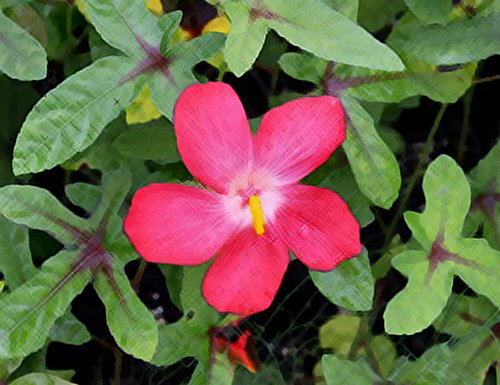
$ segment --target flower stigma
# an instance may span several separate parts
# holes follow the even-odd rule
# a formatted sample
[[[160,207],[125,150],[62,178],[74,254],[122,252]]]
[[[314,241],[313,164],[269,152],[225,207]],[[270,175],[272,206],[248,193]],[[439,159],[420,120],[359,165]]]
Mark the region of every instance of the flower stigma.
[[[259,195],[252,195],[249,199],[248,205],[252,218],[252,222],[257,235],[262,235],[265,231],[265,222],[263,210],[261,201]]]

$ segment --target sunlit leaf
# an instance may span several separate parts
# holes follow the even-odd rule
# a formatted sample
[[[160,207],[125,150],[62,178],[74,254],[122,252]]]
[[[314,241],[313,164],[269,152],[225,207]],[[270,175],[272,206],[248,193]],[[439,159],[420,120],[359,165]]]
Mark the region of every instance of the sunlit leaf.
[[[347,385],[352,384],[367,385],[371,385],[381,380],[372,370],[366,360],[361,358],[355,361],[351,361],[342,357],[327,354],[322,356],[322,368],[327,385]]]
[[[451,1],[443,0],[428,0],[424,1],[418,0],[404,0],[413,13],[415,13],[420,19],[428,24],[438,23],[441,24],[446,24],[449,20],[451,14],[453,10],[453,5]]]

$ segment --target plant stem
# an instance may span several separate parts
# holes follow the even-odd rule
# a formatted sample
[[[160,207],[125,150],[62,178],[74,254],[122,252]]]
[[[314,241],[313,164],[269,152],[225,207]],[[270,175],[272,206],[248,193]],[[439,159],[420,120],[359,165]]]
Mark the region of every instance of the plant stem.
[[[135,292],[138,293],[140,287],[140,283],[144,274],[145,269],[147,266],[147,262],[143,259],[141,258],[139,267],[136,274],[132,280],[131,285]]]

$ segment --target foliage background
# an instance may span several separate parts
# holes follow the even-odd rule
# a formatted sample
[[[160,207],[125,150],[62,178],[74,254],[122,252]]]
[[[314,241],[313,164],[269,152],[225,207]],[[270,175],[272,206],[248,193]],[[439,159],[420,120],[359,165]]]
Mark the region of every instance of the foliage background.
[[[245,384],[497,384],[500,379],[499,321],[500,201],[499,89],[500,2],[496,0],[287,0],[237,1],[41,0],[0,0],[0,82],[1,86],[0,219],[0,268],[3,286],[0,295],[0,384],[175,384],[182,383]],[[348,117],[348,140],[325,164],[305,179],[304,183],[332,188],[344,198],[362,226],[363,253],[330,273],[311,272],[294,259],[271,308],[246,319],[240,327],[255,335],[257,353],[264,366],[256,375],[239,366],[234,370],[225,355],[211,352],[211,331],[230,322],[205,304],[198,289],[206,266],[193,268],[148,264],[138,257],[120,230],[132,196],[139,187],[155,182],[193,183],[177,152],[171,120],[173,104],[184,88],[192,83],[219,80],[229,83],[241,97],[253,130],[257,129],[261,116],[269,109],[305,95],[329,94],[341,98]]]

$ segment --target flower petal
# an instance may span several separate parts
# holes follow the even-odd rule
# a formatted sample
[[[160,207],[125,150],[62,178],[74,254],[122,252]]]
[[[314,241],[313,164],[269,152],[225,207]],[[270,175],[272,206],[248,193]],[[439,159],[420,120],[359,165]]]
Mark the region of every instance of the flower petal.
[[[214,255],[235,231],[235,226],[226,216],[221,195],[194,187],[172,184],[152,184],[137,191],[132,200],[132,204],[124,223],[124,230],[138,253],[150,262],[166,263],[184,265],[196,265],[204,262]]]
[[[286,201],[281,209],[276,214],[275,226],[280,237],[302,262],[312,270],[327,271],[332,269],[344,260],[353,257],[361,252],[360,233],[359,225],[349,210],[347,206],[337,194],[328,189],[302,185],[292,185],[287,188],[285,195]]]
[[[302,178],[327,160],[334,150],[345,140],[346,132],[343,109],[339,99],[329,96],[300,98],[273,109],[266,114],[253,141],[256,166],[265,169],[273,175],[277,184],[282,185],[293,183]]]
[[[174,125],[177,137],[178,149],[185,164],[194,177],[204,184],[213,188],[220,193],[227,192],[227,183],[239,173],[249,167],[253,159],[251,136],[244,109],[237,95],[229,85],[222,83],[208,83],[206,84],[196,84],[189,87],[181,94],[174,108]]]
[[[285,245],[278,239],[274,239],[268,235],[257,236],[252,229],[247,228],[239,233],[227,244],[222,249],[219,255],[206,274],[202,287],[203,294],[208,303],[220,312],[228,312],[245,316],[265,310],[271,303],[280,285],[288,264],[288,255]]]

